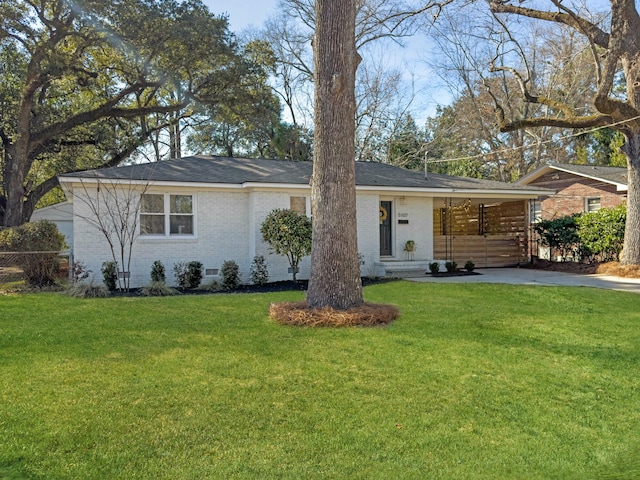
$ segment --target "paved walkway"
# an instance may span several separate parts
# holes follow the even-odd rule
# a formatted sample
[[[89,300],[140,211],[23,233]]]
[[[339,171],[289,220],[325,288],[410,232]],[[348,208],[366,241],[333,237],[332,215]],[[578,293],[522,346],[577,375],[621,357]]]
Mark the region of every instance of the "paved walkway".
[[[532,285],[579,286],[601,288],[640,293],[640,279],[635,279],[596,274],[577,274],[522,268],[492,268],[475,270],[479,275],[444,277],[433,277],[427,274],[425,277],[407,278],[407,280],[419,282],[460,283],[498,283]]]

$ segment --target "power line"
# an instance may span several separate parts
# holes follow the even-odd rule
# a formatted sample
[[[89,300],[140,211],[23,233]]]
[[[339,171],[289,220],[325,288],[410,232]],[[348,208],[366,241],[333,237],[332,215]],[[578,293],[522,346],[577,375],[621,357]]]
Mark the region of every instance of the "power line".
[[[577,137],[583,135],[593,133],[600,130],[640,119],[640,114],[638,116],[603,126],[594,128],[590,130],[572,134],[553,139],[547,140],[534,145],[525,145],[503,149],[492,152],[468,156],[458,157],[456,158],[427,160],[427,163],[440,163],[479,159],[492,155],[499,155],[505,153],[539,147],[539,146],[554,142]]]

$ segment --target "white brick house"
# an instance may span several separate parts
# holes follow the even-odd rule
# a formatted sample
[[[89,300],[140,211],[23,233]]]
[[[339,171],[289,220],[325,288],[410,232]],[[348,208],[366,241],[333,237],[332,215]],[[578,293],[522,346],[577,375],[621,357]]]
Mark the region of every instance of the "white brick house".
[[[248,283],[251,262],[255,255],[265,255],[271,281],[292,279],[285,257],[269,253],[268,245],[261,240],[260,227],[266,216],[275,208],[293,208],[310,216],[310,179],[313,163],[275,160],[195,156],[163,162],[118,167],[62,175],[58,178],[74,211],[74,257],[96,273],[103,262],[112,259],[104,235],[91,225],[92,212],[84,197],[96,195],[99,188],[119,188],[123,196],[131,195],[140,206],[130,270],[131,288],[149,284],[151,264],[159,259],[166,265],[168,282],[173,280],[171,273],[175,262],[196,260],[203,263],[206,274],[204,283],[216,279],[223,261],[233,260],[238,263],[243,281]],[[475,179],[421,173],[383,164],[357,162],[356,166],[358,243],[363,260],[362,275],[382,275],[395,263],[400,264],[405,258],[404,245],[407,240],[414,240],[417,246],[411,264],[422,270],[434,259],[434,211],[443,203],[522,202],[523,207],[528,200],[549,193],[545,190]],[[310,266],[308,257],[302,261],[298,278],[308,278]]]

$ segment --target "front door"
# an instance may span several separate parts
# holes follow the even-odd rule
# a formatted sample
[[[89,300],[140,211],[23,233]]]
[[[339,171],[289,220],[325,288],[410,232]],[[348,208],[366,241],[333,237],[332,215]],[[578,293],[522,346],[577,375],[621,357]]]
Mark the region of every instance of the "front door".
[[[392,256],[392,225],[391,221],[392,215],[392,201],[380,201],[380,255],[383,256]]]

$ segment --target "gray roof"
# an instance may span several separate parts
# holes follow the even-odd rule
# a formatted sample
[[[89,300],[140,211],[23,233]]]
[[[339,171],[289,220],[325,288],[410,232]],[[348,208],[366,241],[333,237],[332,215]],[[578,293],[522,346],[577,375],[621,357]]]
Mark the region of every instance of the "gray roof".
[[[626,186],[628,179],[628,169],[624,167],[596,166],[584,165],[556,164],[552,164],[551,167],[556,166],[559,168],[581,175],[592,177],[594,177],[616,183],[625,184]]]
[[[558,163],[551,163],[533,171],[520,179],[517,183],[523,185],[534,180],[550,170],[559,170],[575,174],[580,176],[594,178],[610,183],[623,185],[627,185],[628,179],[628,171],[626,167],[615,167],[605,166],[583,165],[566,164]]]
[[[60,176],[61,179],[83,178],[112,179],[142,181],[191,183],[239,184],[253,183],[276,184],[309,184],[313,163],[266,159],[254,159],[223,157],[191,156],[183,158],[151,163],[124,166],[65,174]],[[360,186],[409,188],[523,191],[522,186],[501,182],[429,173],[426,179],[423,172],[410,170],[376,162],[356,162],[356,183]]]

